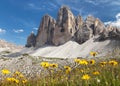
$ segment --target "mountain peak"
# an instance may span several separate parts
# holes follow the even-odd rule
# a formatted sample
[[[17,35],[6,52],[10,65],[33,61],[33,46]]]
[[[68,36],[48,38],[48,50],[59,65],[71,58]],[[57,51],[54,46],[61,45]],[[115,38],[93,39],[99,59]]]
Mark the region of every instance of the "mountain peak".
[[[102,39],[113,38],[117,36],[119,38],[120,38],[119,33],[120,35],[120,30],[119,32],[118,28],[109,27],[110,30],[107,30],[108,26],[107,28],[102,21],[98,18],[93,17],[95,16],[89,15],[88,15],[85,21],[81,18],[83,17],[79,15],[76,17],[74,16],[69,7],[65,6],[61,6],[61,7],[58,12],[58,15],[56,20],[47,14],[43,16],[42,20],[41,21],[39,29],[36,36],[33,34],[28,37],[27,41],[27,45],[33,46],[37,48],[47,44],[50,45],[60,45],[65,43],[71,40],[73,40],[81,44],[85,42],[91,38],[95,36],[100,35],[99,37],[100,41]]]

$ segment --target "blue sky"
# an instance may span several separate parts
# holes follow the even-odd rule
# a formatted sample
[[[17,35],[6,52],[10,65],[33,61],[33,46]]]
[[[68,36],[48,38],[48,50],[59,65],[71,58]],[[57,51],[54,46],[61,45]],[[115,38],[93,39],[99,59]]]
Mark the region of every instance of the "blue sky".
[[[106,24],[110,24],[118,26],[120,26],[120,0],[1,0],[0,3],[0,39],[4,39],[10,42],[12,42],[21,45],[25,45],[27,36],[33,31],[36,33],[40,23],[41,19],[43,15],[48,14],[55,18],[57,17],[57,13],[59,9],[62,5],[67,5],[72,11],[75,16],[80,15],[85,19],[87,15],[94,15],[94,16],[99,18]]]

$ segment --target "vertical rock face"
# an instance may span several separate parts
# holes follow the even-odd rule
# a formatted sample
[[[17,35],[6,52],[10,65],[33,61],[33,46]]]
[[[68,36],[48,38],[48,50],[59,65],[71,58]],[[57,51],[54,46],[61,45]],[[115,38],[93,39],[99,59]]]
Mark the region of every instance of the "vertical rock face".
[[[100,33],[105,29],[105,25],[97,18],[92,17],[94,16],[89,15],[86,19],[85,23],[86,21],[86,25],[88,25],[88,27],[92,29],[92,33],[94,36],[99,34]]]
[[[75,20],[76,24],[75,30],[76,29],[77,30],[82,26],[83,22],[83,20],[81,16],[79,15],[78,15]]]
[[[48,15],[44,15],[46,16],[43,16],[39,29],[36,37],[36,47],[39,47],[45,44],[53,44],[52,39],[53,39],[53,35],[55,27],[55,23],[56,23],[55,19],[54,19]]]
[[[57,21],[50,16],[48,15],[43,16],[39,29],[36,36],[35,37],[34,33],[31,33],[27,40],[26,48],[27,47],[29,47],[34,46],[38,48],[46,44],[53,45],[60,45],[65,43],[70,40],[73,40],[81,44],[85,42],[89,39],[97,35],[99,35],[98,41],[99,40],[114,39],[120,40],[120,29],[110,26],[110,25],[106,27],[105,26],[99,19],[94,17],[90,15],[83,21],[82,17],[79,15],[76,17],[74,17],[73,13],[71,11],[68,7],[64,6],[62,6],[58,12]]]
[[[108,25],[105,30],[101,33],[98,39],[99,41],[103,41],[107,39],[110,39],[113,40],[111,39],[116,40],[120,40],[120,28],[114,27],[110,25]]]
[[[36,37],[34,33],[33,32],[28,36],[27,41],[26,47],[35,47],[36,39]]]
[[[94,17],[90,15],[91,16],[88,16],[81,26],[75,34],[74,36],[74,40],[79,43],[82,44],[83,43],[92,37],[101,33],[102,33],[105,28],[104,24],[97,18],[94,18]]]
[[[58,13],[58,16],[56,26],[54,31],[53,42],[55,45],[59,45],[64,43],[70,40],[72,36],[74,36],[75,31],[76,33],[75,26],[76,25],[74,16],[68,7],[64,6],[62,7],[61,7]]]

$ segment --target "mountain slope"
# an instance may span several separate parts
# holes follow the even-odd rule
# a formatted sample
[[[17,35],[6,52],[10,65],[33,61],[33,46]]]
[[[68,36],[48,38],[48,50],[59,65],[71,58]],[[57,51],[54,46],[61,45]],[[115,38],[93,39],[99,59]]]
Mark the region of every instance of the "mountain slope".
[[[4,40],[0,40],[0,52],[5,51],[16,52],[20,51],[23,47],[22,46],[18,46],[12,43],[10,43]]]
[[[98,55],[103,55],[107,54],[107,53],[112,51],[114,49],[119,47],[120,49],[120,41],[112,40],[107,40],[100,42],[95,42],[94,38],[92,38],[90,39],[83,44],[79,45],[77,42],[71,41],[68,42],[62,45],[55,47],[57,46],[48,46],[42,47],[36,50],[31,53],[29,53],[33,56],[39,56],[48,57],[52,57],[67,58],[71,58],[80,57],[84,57],[82,58],[89,56],[89,53],[92,51],[96,51],[100,54]]]

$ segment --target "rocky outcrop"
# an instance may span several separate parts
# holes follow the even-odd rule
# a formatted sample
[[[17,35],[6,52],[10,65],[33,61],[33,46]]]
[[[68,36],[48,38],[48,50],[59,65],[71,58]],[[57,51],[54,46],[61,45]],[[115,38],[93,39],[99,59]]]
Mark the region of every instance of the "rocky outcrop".
[[[75,28],[76,30],[77,31],[82,25],[84,21],[83,22],[82,16],[78,15],[75,20],[76,24]]]
[[[39,47],[45,44],[53,44],[52,40],[53,38],[54,31],[56,22],[56,20],[51,17],[52,16],[47,15],[43,16],[39,29],[36,37],[36,45],[34,46]]]
[[[65,6],[61,7],[58,13],[58,16],[55,29],[54,31],[53,42],[55,45],[59,45],[64,43],[68,41],[73,37],[75,32],[76,32],[75,28],[76,24],[74,15],[73,14],[69,8]]]
[[[87,17],[85,21],[78,30],[75,34],[74,36],[74,40],[80,44],[84,43],[84,42],[93,37],[97,35],[98,35],[104,31],[105,27],[105,26],[98,18],[94,18],[94,17],[90,15],[90,16]]]
[[[43,16],[43,17],[40,24],[39,29],[36,36],[32,34],[28,37],[27,42],[26,48],[27,47],[29,47],[34,46],[38,48],[42,46],[47,44],[48,45],[60,45],[65,43],[70,40],[73,40],[81,44],[85,42],[91,38],[98,35],[100,36],[96,39],[99,41],[105,40],[108,39],[112,39],[119,40],[120,38],[120,29],[113,27],[109,25],[106,28],[105,26],[99,19],[94,17],[91,15],[90,15],[85,19],[87,20],[83,20],[81,16],[79,14],[76,18],[73,14],[69,8],[65,6],[62,6],[58,12],[57,20],[48,15]]]
[[[97,39],[99,41],[103,41],[108,39],[113,40],[120,40],[120,28],[111,26],[112,25],[108,25],[106,28],[105,30],[104,28],[104,30]]]
[[[29,36],[28,35],[26,47],[35,47],[36,41],[36,37],[33,31]]]

